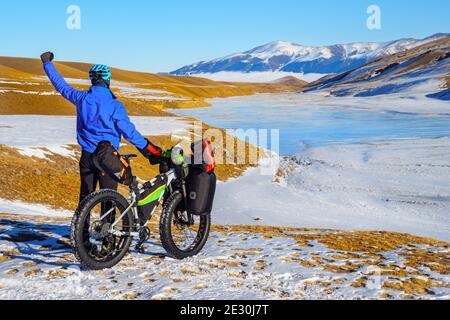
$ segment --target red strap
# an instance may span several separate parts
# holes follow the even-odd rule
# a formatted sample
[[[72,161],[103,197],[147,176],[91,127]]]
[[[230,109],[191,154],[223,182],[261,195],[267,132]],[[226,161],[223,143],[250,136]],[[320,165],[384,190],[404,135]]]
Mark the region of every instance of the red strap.
[[[213,152],[209,141],[208,140],[204,140],[203,143],[204,151],[204,155],[207,159],[207,169],[206,169],[208,173],[212,172],[215,168],[215,161]]]

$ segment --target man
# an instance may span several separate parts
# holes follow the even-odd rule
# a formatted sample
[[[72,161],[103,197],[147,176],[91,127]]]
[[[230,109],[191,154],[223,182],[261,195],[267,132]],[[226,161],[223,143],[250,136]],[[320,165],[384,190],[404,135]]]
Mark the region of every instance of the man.
[[[102,175],[93,162],[93,154],[101,141],[109,141],[119,151],[122,136],[137,147],[142,154],[155,164],[161,156],[162,150],[151,143],[138,132],[130,120],[122,103],[118,101],[110,89],[111,71],[106,65],[96,65],[91,68],[89,75],[92,85],[89,91],[79,91],[70,86],[58,72],[53,64],[54,54],[46,51],[41,57],[44,69],[55,89],[66,99],[75,105],[77,113],[77,139],[82,149],[82,155],[80,161],[80,175],[81,179],[80,194],[80,202],[84,200],[87,196],[96,190],[97,183],[101,184],[99,189],[110,189],[117,190],[118,182],[108,175]]]

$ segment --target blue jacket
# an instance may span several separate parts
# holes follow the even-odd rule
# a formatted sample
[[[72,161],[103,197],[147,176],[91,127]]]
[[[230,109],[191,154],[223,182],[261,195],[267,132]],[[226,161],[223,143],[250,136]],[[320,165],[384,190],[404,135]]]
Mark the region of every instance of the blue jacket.
[[[44,65],[44,70],[55,88],[62,96],[76,106],[77,116],[77,140],[83,150],[92,153],[96,150],[98,143],[102,141],[110,141],[118,151],[119,149],[122,136],[138,148],[143,150],[147,145],[147,141],[136,129],[134,125],[130,120],[122,103],[118,101],[109,89],[101,86],[92,86],[89,91],[79,91],[70,86],[58,72],[52,62],[46,62]]]

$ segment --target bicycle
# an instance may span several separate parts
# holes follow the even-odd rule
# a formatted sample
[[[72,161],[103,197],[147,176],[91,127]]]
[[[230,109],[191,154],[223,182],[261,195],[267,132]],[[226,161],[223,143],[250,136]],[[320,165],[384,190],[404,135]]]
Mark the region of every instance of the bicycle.
[[[211,213],[194,216],[187,211],[188,205],[188,199],[186,179],[191,167],[178,157],[175,162],[173,157],[164,157],[160,166],[167,168],[154,179],[143,184],[139,184],[137,178],[133,177],[128,198],[113,190],[100,190],[87,197],[79,206],[72,220],[71,233],[71,238],[74,254],[81,264],[92,270],[97,270],[111,268],[119,263],[128,252],[134,238],[138,237],[137,251],[143,252],[143,245],[150,237],[149,223],[157,208],[162,205],[159,227],[160,239],[164,248],[171,257],[178,259],[183,259],[197,255],[204,247],[208,239],[211,225]],[[150,218],[142,218],[142,207],[151,205]],[[129,164],[137,155],[132,154],[121,156]],[[141,194],[146,194],[144,199]]]

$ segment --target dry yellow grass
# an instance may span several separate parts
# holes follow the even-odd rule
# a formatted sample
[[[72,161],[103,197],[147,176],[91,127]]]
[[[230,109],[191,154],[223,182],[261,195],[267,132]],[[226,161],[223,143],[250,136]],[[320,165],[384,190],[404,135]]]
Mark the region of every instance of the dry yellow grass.
[[[68,158],[53,154],[46,159],[30,158],[22,155],[13,148],[0,145],[0,159],[7,170],[3,170],[0,174],[0,193],[3,199],[14,200],[19,200],[41,204],[48,205],[55,209],[64,209],[73,210],[77,207],[79,196],[79,169],[77,159]],[[152,179],[159,174],[158,166],[150,166],[147,160],[133,146],[124,141],[121,154],[134,153],[140,156],[132,161],[133,174],[143,179],[148,180]],[[229,164],[218,165],[216,172],[218,179],[224,181],[232,177],[238,177],[249,167],[254,166],[243,159],[243,165]],[[168,136],[147,137],[156,144],[167,149],[177,143]],[[237,148],[244,148],[247,155],[251,152],[261,156],[263,152],[248,144],[236,144],[235,150],[237,154]],[[81,149],[77,146],[71,146],[79,155]],[[120,190],[126,194],[127,189],[121,185]],[[210,129],[206,125],[203,130]],[[230,139],[235,139],[234,137],[226,136]]]
[[[398,291],[402,291],[407,294],[418,294],[422,295],[427,294],[434,294],[429,288],[442,287],[443,285],[436,283],[429,279],[411,278],[403,280],[394,282],[390,281],[386,281],[383,285],[383,289],[390,290]]]
[[[24,277],[30,277],[38,275],[43,273],[44,272],[40,269],[32,269],[34,270],[29,270],[24,272]]]
[[[366,277],[362,277],[360,278],[359,278],[352,283],[351,286],[355,288],[362,288],[366,286],[368,278]]]
[[[445,83],[444,85],[446,89],[450,88],[450,76],[446,76],[448,77],[444,77],[446,78],[444,79]]]
[[[14,149],[0,145],[0,158],[4,166],[9,169],[0,175],[0,191],[2,198],[12,200],[21,200],[41,204],[47,204],[55,208],[76,208],[79,192],[78,163],[74,160],[58,156],[51,157],[52,162],[41,159],[31,159],[22,155]]]
[[[260,226],[231,225],[233,226],[213,226],[213,230],[227,236],[232,233],[256,233],[265,236],[281,237],[293,239],[301,246],[308,246],[310,241],[318,241],[330,249],[338,251],[339,255],[333,254],[332,259],[342,260],[339,264],[330,259],[315,257],[311,259],[301,259],[295,255],[290,255],[282,260],[290,262],[296,262],[307,268],[320,267],[326,271],[337,273],[352,273],[364,266],[374,266],[381,270],[381,274],[401,277],[419,274],[413,270],[424,267],[441,274],[448,275],[450,264],[449,251],[435,252],[419,249],[416,245],[425,245],[433,247],[449,248],[450,244],[429,238],[415,236],[408,234],[390,232],[368,231],[358,231],[354,232],[296,228]],[[382,258],[377,253],[391,251],[403,247],[407,248],[408,254],[400,254],[405,258],[405,267],[391,266],[382,264]],[[413,269],[407,271],[406,266]]]
[[[0,262],[2,262],[10,260],[11,258],[8,256],[1,255],[0,258]]]
[[[192,77],[183,77],[135,72],[112,68],[113,80],[130,84],[134,87],[145,89],[162,90],[173,94],[178,97],[184,97],[186,101],[178,100],[166,101],[154,100],[150,101],[139,98],[126,98],[116,92],[121,101],[125,104],[130,115],[167,115],[162,109],[169,108],[203,107],[209,105],[204,100],[208,98],[251,95],[257,93],[264,93],[296,91],[305,86],[303,82],[288,80],[276,84],[270,83],[235,83],[217,82],[207,79]],[[19,84],[0,83],[0,88],[37,92],[51,92],[53,89],[46,78],[40,60],[23,58],[0,57],[0,78],[11,80]],[[0,114],[16,114],[71,115],[75,113],[74,108],[62,98],[58,96],[45,96],[34,94],[28,94],[7,92],[0,94],[1,103]],[[66,62],[56,62],[55,65],[65,78],[86,79],[91,65],[82,63]],[[86,90],[88,86],[83,85],[74,85],[77,89]],[[25,84],[30,82],[34,85]]]

